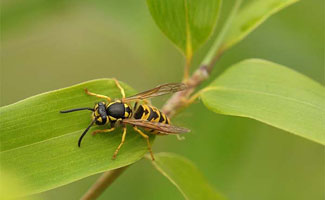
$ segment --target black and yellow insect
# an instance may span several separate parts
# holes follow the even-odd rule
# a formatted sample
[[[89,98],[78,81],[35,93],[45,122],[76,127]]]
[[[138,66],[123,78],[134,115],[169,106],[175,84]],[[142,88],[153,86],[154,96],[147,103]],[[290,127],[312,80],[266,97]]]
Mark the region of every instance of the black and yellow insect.
[[[117,86],[120,90],[123,98],[112,101],[110,97],[90,92],[86,89],[85,90],[86,94],[104,99],[108,102],[100,102],[95,104],[94,108],[78,108],[59,112],[66,113],[83,110],[88,110],[92,111],[92,121],[79,138],[78,145],[80,147],[83,137],[94,124],[99,125],[106,125],[110,124],[110,129],[96,130],[92,133],[93,135],[102,132],[110,132],[114,130],[117,125],[123,125],[123,130],[122,139],[113,156],[114,160],[125,140],[126,132],[126,124],[132,125],[134,130],[146,139],[148,147],[152,160],[154,160],[154,158],[149,140],[149,136],[139,129],[137,127],[141,127],[153,134],[160,135],[176,134],[189,132],[189,129],[170,125],[170,121],[168,117],[158,109],[148,103],[147,99],[165,94],[177,92],[186,89],[185,83],[171,83],[158,86],[154,88],[126,98],[124,90],[120,85],[118,81],[114,79]],[[135,101],[133,108],[129,103]],[[140,105],[139,101],[143,101],[144,103]]]

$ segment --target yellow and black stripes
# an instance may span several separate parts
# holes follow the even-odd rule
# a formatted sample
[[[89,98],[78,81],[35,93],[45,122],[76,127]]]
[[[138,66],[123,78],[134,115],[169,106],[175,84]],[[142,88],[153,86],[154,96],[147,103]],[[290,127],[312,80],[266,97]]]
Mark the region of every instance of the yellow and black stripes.
[[[147,120],[147,121],[156,122],[167,124],[170,124],[170,121],[168,117],[158,109],[156,107],[147,105],[139,105],[135,112],[134,116],[132,116],[136,119]]]
[[[125,110],[124,117],[124,118],[128,118],[132,116],[132,111],[131,107],[127,104],[124,103]]]
[[[159,110],[160,116],[158,123],[159,121],[159,123],[170,124],[170,121],[168,117],[163,113]]]

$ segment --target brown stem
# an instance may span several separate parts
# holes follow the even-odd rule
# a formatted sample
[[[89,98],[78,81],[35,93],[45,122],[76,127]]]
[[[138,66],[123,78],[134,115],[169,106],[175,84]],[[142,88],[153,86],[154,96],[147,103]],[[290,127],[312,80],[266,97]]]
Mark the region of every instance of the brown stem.
[[[162,110],[167,116],[172,117],[178,110],[187,105],[188,100],[191,95],[194,91],[202,82],[208,78],[210,74],[218,59],[219,59],[223,52],[222,50],[219,50],[216,55],[211,61],[208,65],[201,65],[186,82],[188,89],[174,94],[166,103],[163,107]]]
[[[120,168],[105,172],[101,175],[101,176],[96,182],[87,192],[81,199],[82,200],[93,200],[98,198],[105,190],[105,189],[113,183],[115,179],[119,177],[125,170],[128,166],[127,166]]]

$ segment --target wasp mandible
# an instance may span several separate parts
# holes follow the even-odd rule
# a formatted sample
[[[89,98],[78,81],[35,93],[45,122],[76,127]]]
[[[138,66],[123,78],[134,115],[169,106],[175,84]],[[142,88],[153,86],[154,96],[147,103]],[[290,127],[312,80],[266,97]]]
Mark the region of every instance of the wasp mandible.
[[[141,127],[148,131],[150,134],[163,135],[185,133],[190,131],[189,129],[171,125],[170,120],[166,115],[157,108],[149,104],[148,99],[154,97],[176,92],[181,91],[187,88],[185,84],[181,83],[171,83],[160,85],[154,88],[129,97],[125,97],[125,92],[124,90],[116,79],[114,79],[116,85],[119,89],[123,98],[114,100],[107,96],[93,93],[85,89],[86,94],[104,99],[108,102],[100,102],[95,104],[94,108],[78,108],[59,112],[66,113],[83,110],[88,110],[92,111],[92,121],[79,138],[78,145],[80,148],[83,137],[93,125],[106,125],[110,124],[110,129],[96,130],[91,133],[94,135],[98,133],[113,131],[117,125],[122,125],[123,129],[122,139],[119,145],[115,151],[112,159],[115,159],[120,149],[124,143],[126,135],[126,124],[132,125],[134,130],[140,134],[147,142],[148,149],[153,161],[154,159],[148,135],[137,127]],[[129,103],[135,101],[133,108]],[[138,103],[141,101],[145,102],[142,104]]]

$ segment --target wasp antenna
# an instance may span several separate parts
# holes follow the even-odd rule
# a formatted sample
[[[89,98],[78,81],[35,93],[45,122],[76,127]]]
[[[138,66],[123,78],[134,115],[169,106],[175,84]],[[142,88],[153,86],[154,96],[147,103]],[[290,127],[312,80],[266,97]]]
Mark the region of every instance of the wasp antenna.
[[[81,142],[84,136],[95,122],[95,121],[94,119],[91,123],[82,134],[79,139],[78,143],[78,147],[82,146],[81,145]]]
[[[89,107],[85,108],[79,108],[73,109],[62,111],[59,112],[62,113],[67,113],[77,111],[83,110],[87,110],[94,111],[94,109],[92,108],[87,108]]]

